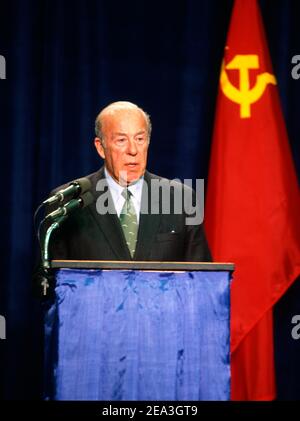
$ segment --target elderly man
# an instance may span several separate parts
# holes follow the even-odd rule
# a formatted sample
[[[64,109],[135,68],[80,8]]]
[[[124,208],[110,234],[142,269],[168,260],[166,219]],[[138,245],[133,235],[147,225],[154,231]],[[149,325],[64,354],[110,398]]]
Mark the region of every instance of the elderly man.
[[[151,131],[151,123],[148,114],[136,105],[129,102],[115,102],[103,109],[96,118],[96,137],[94,141],[97,152],[105,163],[102,169],[86,177],[91,181],[94,202],[85,208],[71,215],[56,234],[51,247],[51,257],[56,259],[95,260],[184,261],[211,261],[210,254],[201,223],[187,224],[187,216],[184,206],[178,212],[178,202],[180,205],[182,194],[188,191],[181,183],[172,183],[168,180],[151,174],[146,170],[147,156]],[[167,191],[167,207],[162,206]],[[154,184],[164,188],[154,190]]]

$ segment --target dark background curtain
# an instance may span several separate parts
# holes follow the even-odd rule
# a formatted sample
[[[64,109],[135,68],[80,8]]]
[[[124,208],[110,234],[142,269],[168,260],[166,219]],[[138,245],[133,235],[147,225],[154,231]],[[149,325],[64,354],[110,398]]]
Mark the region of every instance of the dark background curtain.
[[[142,106],[152,117],[153,129],[148,168],[153,172],[171,178],[207,178],[211,139],[220,66],[232,7],[232,0],[141,1],[47,0],[1,1],[0,18],[0,54],[6,58],[6,80],[0,80],[1,198],[1,267],[0,314],[7,318],[7,340],[0,340],[1,364],[0,393],[6,399],[39,399],[42,391],[42,314],[39,302],[32,296],[31,277],[37,246],[33,231],[33,214],[36,207],[53,187],[97,170],[101,164],[93,146],[93,129],[95,116],[102,107],[115,100],[129,100]],[[292,57],[300,52],[299,14],[300,4],[297,0],[261,0],[261,7],[295,163],[298,175],[300,174],[300,80],[291,79]],[[279,399],[300,399],[300,368],[298,361],[300,342],[291,338],[291,316],[300,313],[300,285],[297,281],[275,307],[275,328],[276,368]]]

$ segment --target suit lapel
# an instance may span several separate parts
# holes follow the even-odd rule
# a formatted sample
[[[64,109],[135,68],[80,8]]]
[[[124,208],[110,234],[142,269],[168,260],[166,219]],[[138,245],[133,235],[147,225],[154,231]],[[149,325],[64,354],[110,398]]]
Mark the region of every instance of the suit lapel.
[[[104,166],[91,178],[92,186],[92,192],[94,196],[95,200],[89,207],[91,213],[98,226],[102,231],[115,254],[117,259],[124,260],[132,260],[129,250],[127,246],[123,232],[117,215],[113,204],[113,200],[110,193],[108,186],[105,179],[104,170]],[[106,194],[113,208],[114,212],[113,214],[107,213],[100,215],[97,211],[96,204],[98,199],[101,200],[101,194]],[[102,181],[101,191],[97,191],[96,188],[98,181]]]
[[[151,176],[146,170],[144,178],[146,186],[144,185],[142,193],[142,198],[141,209],[145,208],[149,212],[140,214],[140,218],[136,250],[134,256],[134,260],[143,260],[147,259],[150,255],[151,250],[152,246],[154,240],[159,226],[161,215],[159,214],[151,214]],[[160,200],[157,198],[153,200]]]

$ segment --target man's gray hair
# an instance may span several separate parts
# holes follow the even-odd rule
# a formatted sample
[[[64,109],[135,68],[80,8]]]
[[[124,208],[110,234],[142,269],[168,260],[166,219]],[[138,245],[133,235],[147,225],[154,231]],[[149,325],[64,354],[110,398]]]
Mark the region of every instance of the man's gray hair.
[[[102,144],[104,141],[104,136],[102,128],[103,124],[102,119],[105,114],[112,114],[114,111],[121,110],[133,109],[141,111],[145,118],[147,125],[148,138],[148,142],[150,142],[151,133],[152,129],[152,123],[151,125],[150,115],[141,108],[135,104],[127,101],[119,101],[110,104],[100,111],[96,118],[95,123],[95,132],[96,136],[100,139]]]

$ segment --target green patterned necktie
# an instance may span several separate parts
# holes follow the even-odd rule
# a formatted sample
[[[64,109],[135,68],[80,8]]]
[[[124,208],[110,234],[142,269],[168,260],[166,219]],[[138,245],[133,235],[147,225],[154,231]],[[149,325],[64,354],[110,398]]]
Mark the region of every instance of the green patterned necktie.
[[[125,202],[121,211],[120,218],[120,222],[123,230],[127,245],[129,249],[131,255],[133,258],[135,250],[137,239],[137,234],[138,228],[137,217],[134,206],[132,202],[131,197],[132,193],[126,188],[122,191],[122,195],[125,199]]]

